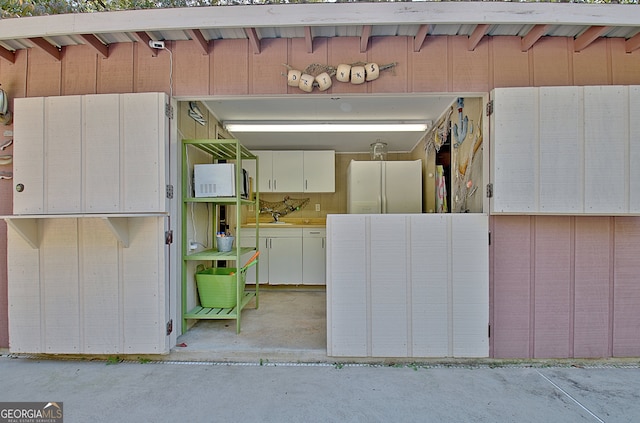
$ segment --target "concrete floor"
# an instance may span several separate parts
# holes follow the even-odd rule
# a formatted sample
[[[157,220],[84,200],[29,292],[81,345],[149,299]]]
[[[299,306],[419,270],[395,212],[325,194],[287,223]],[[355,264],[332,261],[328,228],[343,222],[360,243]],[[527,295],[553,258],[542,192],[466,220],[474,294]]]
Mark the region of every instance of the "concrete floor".
[[[203,361],[268,362],[326,362],[326,295],[323,288],[311,290],[284,290],[272,289],[261,289],[258,309],[254,309],[254,300],[243,310],[241,318],[241,333],[236,335],[236,320],[200,320],[184,334],[180,336],[168,359]],[[181,348],[180,344],[187,345]]]

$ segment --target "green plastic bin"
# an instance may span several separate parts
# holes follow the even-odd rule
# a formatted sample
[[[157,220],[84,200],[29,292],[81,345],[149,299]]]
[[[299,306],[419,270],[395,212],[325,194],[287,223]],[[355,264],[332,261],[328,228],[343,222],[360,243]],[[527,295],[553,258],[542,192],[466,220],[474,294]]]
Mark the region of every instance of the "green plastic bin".
[[[199,268],[196,273],[196,280],[201,306],[209,308],[232,308],[236,306],[237,302],[237,292],[236,290],[237,272],[236,268],[209,268],[203,269]],[[246,271],[240,271],[241,292],[244,293],[246,275]]]

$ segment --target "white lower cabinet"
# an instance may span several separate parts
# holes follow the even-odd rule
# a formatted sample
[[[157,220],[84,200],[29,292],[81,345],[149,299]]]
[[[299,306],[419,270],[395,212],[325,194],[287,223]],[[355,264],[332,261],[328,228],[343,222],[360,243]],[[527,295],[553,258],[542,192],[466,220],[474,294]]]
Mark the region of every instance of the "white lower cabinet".
[[[326,229],[322,228],[316,228],[312,229],[303,229],[303,239],[302,252],[303,256],[302,265],[303,272],[302,279],[304,285],[325,285],[326,267]]]
[[[325,284],[326,243],[325,238],[326,230],[322,228],[268,228],[260,230],[259,255],[259,283],[274,285],[296,285],[300,284],[321,285]],[[244,227],[241,231],[241,246],[255,246],[255,229]],[[255,267],[248,269],[246,282],[252,284],[256,283],[256,272]],[[246,255],[247,261],[250,255]]]

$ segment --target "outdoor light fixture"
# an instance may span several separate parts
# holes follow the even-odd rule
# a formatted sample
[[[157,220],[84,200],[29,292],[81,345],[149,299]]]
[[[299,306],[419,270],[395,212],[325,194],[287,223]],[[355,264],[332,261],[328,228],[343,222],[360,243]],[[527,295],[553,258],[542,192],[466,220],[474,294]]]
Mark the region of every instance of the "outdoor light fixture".
[[[418,132],[425,131],[430,127],[430,122],[422,121],[335,121],[331,122],[317,121],[291,121],[287,122],[279,121],[228,121],[224,123],[225,129],[231,132]]]

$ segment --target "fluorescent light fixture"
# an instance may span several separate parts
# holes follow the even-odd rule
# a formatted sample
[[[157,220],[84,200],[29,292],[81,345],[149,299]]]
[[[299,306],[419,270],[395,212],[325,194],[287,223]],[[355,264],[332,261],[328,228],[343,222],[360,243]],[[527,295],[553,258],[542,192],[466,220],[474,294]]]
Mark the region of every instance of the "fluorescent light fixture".
[[[346,122],[342,121],[330,122],[312,121],[306,122],[296,121],[286,122],[226,121],[223,126],[230,132],[419,132],[426,131],[429,126],[430,122],[420,121],[406,121],[384,122],[380,121],[370,122]]]

